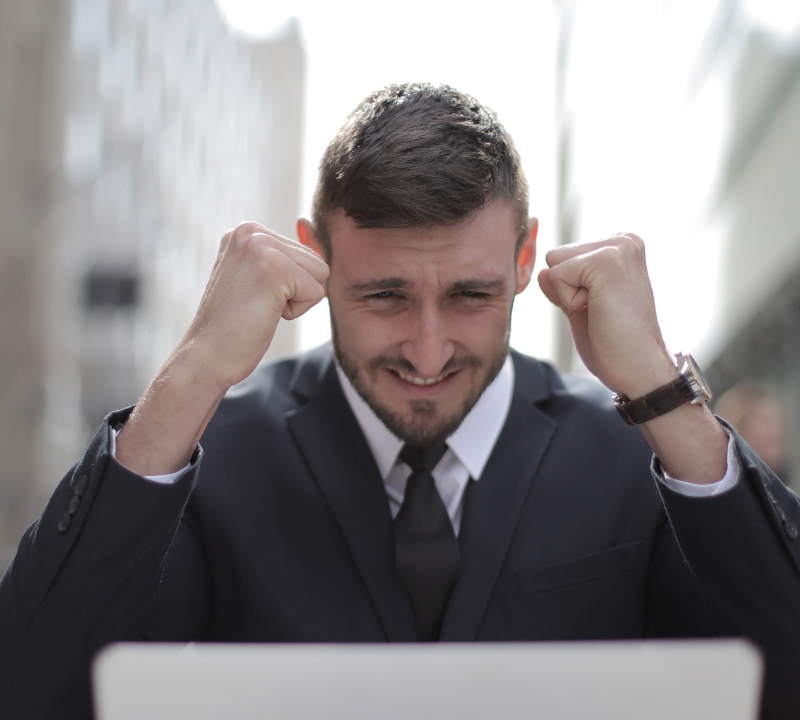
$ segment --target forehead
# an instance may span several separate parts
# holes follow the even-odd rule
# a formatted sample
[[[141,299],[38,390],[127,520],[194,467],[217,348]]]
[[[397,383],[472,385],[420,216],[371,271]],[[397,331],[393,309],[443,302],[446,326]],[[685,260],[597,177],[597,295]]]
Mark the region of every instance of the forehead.
[[[497,201],[486,206],[465,222],[450,226],[393,229],[377,228],[360,228],[339,209],[329,221],[329,231],[334,259],[332,270],[342,272],[348,281],[360,282],[378,275],[423,275],[433,273],[450,277],[466,272],[505,274],[514,266],[514,253],[519,231],[517,215],[509,202]]]

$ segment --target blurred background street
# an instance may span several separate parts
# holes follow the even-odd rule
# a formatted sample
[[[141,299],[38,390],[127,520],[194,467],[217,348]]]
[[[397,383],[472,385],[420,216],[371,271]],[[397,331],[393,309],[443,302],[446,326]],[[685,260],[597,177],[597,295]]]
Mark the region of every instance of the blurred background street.
[[[540,218],[539,262],[551,247],[631,230],[644,238],[662,329],[671,351],[693,352],[711,383],[718,413],[733,423],[786,483],[800,488],[800,51],[800,4],[784,0],[506,0],[486,4],[409,0],[401,5],[349,0],[0,0],[0,573],[11,559],[20,537],[109,411],[134,403],[188,326],[210,273],[222,233],[247,218],[292,238],[298,215],[309,215],[318,158],[347,115],[366,94],[391,82],[446,82],[492,106],[517,143],[531,190],[531,213]],[[511,345],[574,372],[584,372],[560,318],[534,285],[516,300]],[[282,324],[268,357],[281,357],[319,344],[331,336],[324,302],[299,321]]]

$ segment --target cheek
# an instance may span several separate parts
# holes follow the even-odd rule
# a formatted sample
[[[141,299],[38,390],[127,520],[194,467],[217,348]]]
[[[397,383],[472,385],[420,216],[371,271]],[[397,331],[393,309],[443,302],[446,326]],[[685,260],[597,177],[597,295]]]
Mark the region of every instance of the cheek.
[[[341,350],[353,356],[368,359],[387,352],[396,344],[400,331],[393,317],[380,315],[376,313],[366,312],[361,308],[348,307],[348,303],[331,301],[330,306],[331,315],[336,328],[337,335]]]
[[[453,339],[457,338],[466,345],[473,346],[487,346],[496,344],[504,339],[509,327],[509,309],[502,306],[485,308],[474,312],[453,314],[450,319],[449,326],[452,332]]]

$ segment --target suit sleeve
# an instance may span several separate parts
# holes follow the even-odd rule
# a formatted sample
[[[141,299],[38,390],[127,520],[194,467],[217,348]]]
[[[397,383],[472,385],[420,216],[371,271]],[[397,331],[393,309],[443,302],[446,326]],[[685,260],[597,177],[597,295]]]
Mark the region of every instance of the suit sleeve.
[[[130,409],[109,415],[81,459],[60,482],[39,519],[24,534],[15,558],[0,582],[0,717],[49,717],[57,712],[63,717],[90,717],[89,667],[93,654],[102,646],[112,641],[141,639],[146,616],[159,583],[164,564],[198,474],[201,451],[193,457],[191,470],[172,485],[153,484],[130,472],[109,455],[112,426],[127,419]]]
[[[764,718],[796,717],[800,706],[800,542],[800,503],[797,496],[785,486],[741,438],[732,430],[742,471],[737,486],[722,494],[705,498],[685,497],[657,483],[680,548],[702,589],[710,614],[721,634],[749,637],[760,647],[765,657]],[[654,458],[652,471],[657,478],[661,471],[658,460]]]

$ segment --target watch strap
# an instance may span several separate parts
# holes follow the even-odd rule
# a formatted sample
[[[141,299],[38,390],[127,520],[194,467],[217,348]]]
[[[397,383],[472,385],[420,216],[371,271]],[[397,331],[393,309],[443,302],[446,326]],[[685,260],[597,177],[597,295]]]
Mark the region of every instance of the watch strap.
[[[622,418],[628,425],[641,424],[667,413],[685,403],[694,399],[694,395],[687,379],[683,374],[679,374],[672,382],[660,387],[641,397],[631,400],[619,395],[614,395],[615,407]]]

